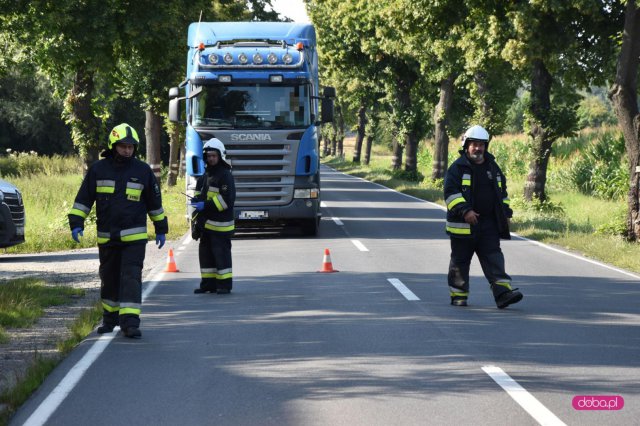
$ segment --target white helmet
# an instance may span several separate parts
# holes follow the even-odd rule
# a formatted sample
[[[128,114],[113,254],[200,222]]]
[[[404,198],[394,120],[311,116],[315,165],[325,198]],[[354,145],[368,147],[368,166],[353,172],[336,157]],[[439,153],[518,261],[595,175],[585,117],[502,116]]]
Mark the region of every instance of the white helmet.
[[[220,140],[216,138],[212,138],[205,143],[203,147],[203,155],[206,161],[206,152],[214,150],[218,151],[220,158],[220,160],[230,168],[231,168],[231,163],[226,157],[226,150],[224,144]]]
[[[478,141],[483,141],[488,145],[490,137],[489,133],[481,126],[475,125],[468,129],[465,133],[462,138],[462,146],[463,150],[467,148],[467,143],[473,140]]]

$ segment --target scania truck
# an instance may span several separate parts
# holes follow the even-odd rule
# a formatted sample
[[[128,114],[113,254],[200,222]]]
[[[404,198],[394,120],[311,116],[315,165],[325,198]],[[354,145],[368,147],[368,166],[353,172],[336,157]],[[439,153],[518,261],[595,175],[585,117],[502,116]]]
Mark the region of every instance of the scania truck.
[[[316,235],[320,224],[319,129],[322,124],[333,120],[333,100],[335,89],[325,86],[320,97],[315,29],[311,24],[284,22],[196,22],[189,25],[186,80],[169,91],[169,117],[171,121],[186,123],[186,154],[187,196],[194,194],[196,178],[204,173],[202,153],[203,142],[215,136],[224,143],[236,184],[235,218],[237,227],[282,226],[291,223],[300,225],[305,235]],[[184,96],[180,97],[180,89],[184,89]],[[179,107],[184,99],[184,111]]]

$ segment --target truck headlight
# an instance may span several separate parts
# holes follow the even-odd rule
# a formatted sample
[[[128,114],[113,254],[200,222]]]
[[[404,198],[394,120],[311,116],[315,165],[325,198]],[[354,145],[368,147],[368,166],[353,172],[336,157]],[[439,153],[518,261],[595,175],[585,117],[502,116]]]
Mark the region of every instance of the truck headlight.
[[[319,190],[316,188],[309,188],[307,189],[295,189],[294,192],[294,198],[299,199],[317,199],[319,195]]]

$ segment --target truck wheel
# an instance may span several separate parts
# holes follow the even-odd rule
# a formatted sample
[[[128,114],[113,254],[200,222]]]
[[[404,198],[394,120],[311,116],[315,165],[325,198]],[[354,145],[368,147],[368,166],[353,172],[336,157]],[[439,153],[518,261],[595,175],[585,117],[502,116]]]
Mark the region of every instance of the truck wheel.
[[[316,236],[319,230],[320,218],[315,218],[317,219],[313,219],[305,220],[302,224],[302,231],[304,235],[309,236]]]

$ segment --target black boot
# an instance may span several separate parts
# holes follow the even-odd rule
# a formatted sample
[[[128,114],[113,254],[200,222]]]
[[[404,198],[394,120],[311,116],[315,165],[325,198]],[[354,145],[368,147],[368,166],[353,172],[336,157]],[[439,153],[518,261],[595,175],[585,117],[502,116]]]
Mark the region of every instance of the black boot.
[[[98,326],[97,333],[100,334],[111,333],[114,329],[115,326],[106,324],[103,323],[99,328]]]
[[[461,297],[457,296],[451,298],[451,305],[455,306],[459,306],[462,307],[467,306],[467,298],[465,297]]]
[[[512,304],[514,304],[522,300],[523,296],[522,292],[516,291],[519,289],[515,289],[504,292],[500,296],[496,298],[496,304],[499,309],[503,309]]]
[[[131,326],[131,327],[126,328],[124,331],[124,335],[129,338],[140,338],[141,336],[141,332],[138,327]]]

